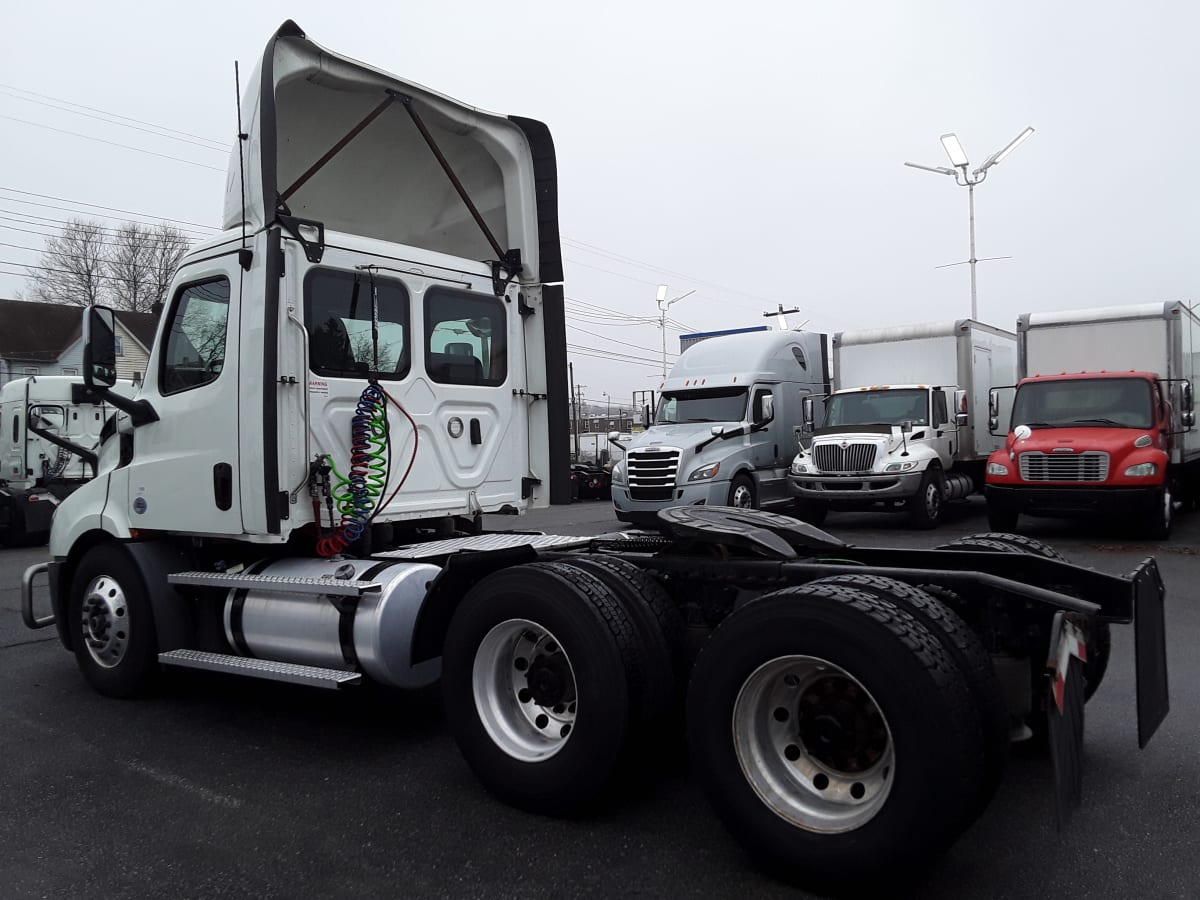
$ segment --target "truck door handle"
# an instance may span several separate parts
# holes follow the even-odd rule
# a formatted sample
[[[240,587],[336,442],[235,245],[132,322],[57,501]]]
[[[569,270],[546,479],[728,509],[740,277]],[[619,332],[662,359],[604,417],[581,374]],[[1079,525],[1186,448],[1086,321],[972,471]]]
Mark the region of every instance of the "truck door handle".
[[[470,433],[470,442],[474,445],[479,445],[482,443],[480,419],[472,418],[469,425]]]

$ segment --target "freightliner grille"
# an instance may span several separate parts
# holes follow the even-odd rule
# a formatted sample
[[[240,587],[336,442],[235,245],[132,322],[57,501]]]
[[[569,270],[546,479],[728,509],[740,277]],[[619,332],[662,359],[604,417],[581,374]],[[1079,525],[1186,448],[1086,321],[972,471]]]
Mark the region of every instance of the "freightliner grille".
[[[1102,451],[1089,451],[1081,453],[1047,453],[1030,451],[1019,454],[1019,461],[1021,476],[1025,481],[1080,482],[1102,482],[1107,479],[1110,462],[1109,454]]]
[[[869,443],[856,443],[843,446],[835,444],[817,444],[813,449],[815,465],[823,472],[840,473],[855,473],[870,472],[874,464],[877,445]]]
[[[631,499],[636,500],[669,500],[673,498],[679,464],[680,454],[679,449],[663,448],[631,450],[627,456],[627,475]]]

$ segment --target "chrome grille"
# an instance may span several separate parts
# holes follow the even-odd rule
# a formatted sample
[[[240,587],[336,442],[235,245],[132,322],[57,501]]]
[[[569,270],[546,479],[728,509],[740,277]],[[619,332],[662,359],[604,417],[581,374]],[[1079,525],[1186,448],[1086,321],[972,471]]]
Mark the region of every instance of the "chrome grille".
[[[638,500],[668,500],[673,498],[680,457],[680,450],[673,448],[647,448],[628,451],[626,459],[626,471],[631,499]]]
[[[843,446],[830,443],[818,443],[813,446],[814,461],[820,471],[834,473],[838,472],[847,473],[870,472],[875,462],[877,445],[872,443],[856,443]]]
[[[1089,451],[1081,453],[1048,453],[1031,451],[1019,454],[1020,474],[1025,481],[1082,482],[1102,482],[1107,480],[1110,462],[1109,454],[1102,451]]]

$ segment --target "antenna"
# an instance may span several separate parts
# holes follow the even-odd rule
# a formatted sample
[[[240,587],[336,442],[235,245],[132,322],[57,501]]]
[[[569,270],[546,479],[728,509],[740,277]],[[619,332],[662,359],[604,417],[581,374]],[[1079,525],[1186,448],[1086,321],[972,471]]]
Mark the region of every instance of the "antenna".
[[[239,172],[240,178],[241,214],[242,246],[239,250],[239,262],[245,272],[249,270],[252,260],[252,253],[246,245],[247,238],[246,231],[246,201],[244,163],[244,149],[245,143],[248,139],[248,134],[243,131],[240,100],[240,76],[238,60],[235,60],[235,88],[237,115]]]

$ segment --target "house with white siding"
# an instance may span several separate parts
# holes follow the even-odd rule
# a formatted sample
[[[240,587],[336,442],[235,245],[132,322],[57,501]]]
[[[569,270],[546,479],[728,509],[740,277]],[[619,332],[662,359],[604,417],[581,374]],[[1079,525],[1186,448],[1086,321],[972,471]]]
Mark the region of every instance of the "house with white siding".
[[[0,385],[27,375],[80,375],[82,366],[82,307],[26,301],[0,299]],[[156,314],[116,312],[117,370],[119,380],[138,380],[144,375],[159,318]]]

